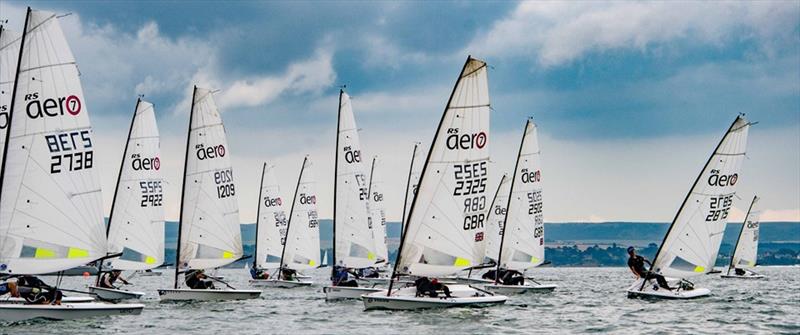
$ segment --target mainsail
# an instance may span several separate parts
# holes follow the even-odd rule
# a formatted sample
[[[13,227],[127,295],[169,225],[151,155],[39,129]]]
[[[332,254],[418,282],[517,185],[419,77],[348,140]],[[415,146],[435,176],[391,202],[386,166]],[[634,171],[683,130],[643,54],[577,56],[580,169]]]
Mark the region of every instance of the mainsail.
[[[350,268],[363,268],[373,265],[376,261],[375,247],[372,236],[373,223],[370,215],[368,181],[362,161],[362,153],[359,138],[349,95],[340,89],[338,117],[336,159],[334,214],[334,265]]]
[[[480,263],[485,255],[483,246],[487,203],[486,190],[489,166],[489,140],[490,106],[488,87],[487,67],[485,62],[469,57],[465,63],[453,90],[435,135],[423,169],[417,194],[413,201],[401,243],[395,275],[404,274],[419,276],[435,276],[452,274]]]
[[[229,149],[225,131],[221,117],[213,98],[211,90],[194,87],[189,130],[187,141],[180,221],[178,263],[180,267],[192,269],[206,269],[220,267],[235,261],[243,255],[239,217],[239,210]]]
[[[11,31],[0,25],[0,160],[1,162],[5,146],[7,128],[8,130],[11,99],[17,67],[21,37],[19,33]]]
[[[761,211],[755,208],[759,200],[758,196],[754,196],[744,222],[737,241],[729,267],[729,271],[734,268],[754,268],[757,262],[757,254]]]
[[[497,263],[497,259],[500,253],[500,246],[503,233],[503,228],[507,211],[508,199],[511,185],[511,181],[505,173],[501,179],[493,199],[488,209],[486,223],[486,241],[484,263]]]
[[[287,216],[284,208],[284,204],[275,172],[275,167],[265,163],[262,170],[262,179],[259,198],[258,213],[256,225],[256,244],[255,267],[263,269],[274,269],[280,267],[280,256],[283,250],[288,224]]]
[[[297,270],[316,268],[320,265],[320,248],[319,223],[317,209],[317,199],[311,161],[307,156],[303,163],[290,212],[286,242],[281,256],[281,266]]]
[[[90,122],[88,107],[81,87],[77,65],[54,13],[28,10],[20,47],[6,135],[4,157],[0,171],[0,271],[17,274],[37,274],[60,271],[90,262],[106,255],[107,247],[100,180],[94,161],[94,146],[96,142]]]
[[[538,133],[536,125],[529,119],[526,124],[511,185],[501,242],[499,267],[521,271],[543,264],[544,256],[544,227],[542,207],[542,192],[541,159],[538,141]]]
[[[108,224],[108,253],[122,253],[121,257],[112,259],[111,265],[114,269],[133,270],[141,270],[155,268],[164,262],[164,238],[163,179],[160,169],[160,141],[153,104],[138,99],[122,160]]]
[[[384,182],[382,174],[380,173],[379,158],[376,156],[373,158],[369,184],[370,206],[373,227],[372,231],[373,239],[375,246],[375,253],[377,256],[377,261],[388,261],[388,255],[386,222],[386,218],[384,200],[384,191],[383,193]]]
[[[736,195],[736,186],[740,177],[742,163],[745,157],[748,131],[751,124],[743,116],[738,116],[727,131],[694,183],[672,223],[656,255],[653,265],[655,271],[667,277],[686,278],[705,274],[713,269],[727,222],[730,208]]]

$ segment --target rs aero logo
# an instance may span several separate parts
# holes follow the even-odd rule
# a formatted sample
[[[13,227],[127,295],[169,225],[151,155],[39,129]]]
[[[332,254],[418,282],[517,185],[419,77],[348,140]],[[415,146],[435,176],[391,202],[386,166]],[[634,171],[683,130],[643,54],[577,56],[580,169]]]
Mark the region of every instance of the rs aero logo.
[[[278,206],[282,205],[282,200],[280,197],[272,198],[268,197],[265,197],[264,202],[265,206],[268,207]]]
[[[160,170],[160,161],[159,157],[142,157],[138,154],[135,154],[132,158],[131,164],[133,169],[137,171],[142,170],[147,170],[145,171],[154,170]]]
[[[206,147],[199,143],[196,147],[197,148],[196,155],[199,160],[212,159],[219,157],[224,157],[226,153],[225,147],[221,144],[219,145]]]
[[[711,175],[709,176],[708,183],[711,186],[717,186],[721,187],[730,186],[734,186],[738,180],[738,173],[734,173],[729,175],[720,174],[720,170],[711,170]]]
[[[38,91],[33,93],[26,94],[24,99],[27,103],[26,107],[26,111],[29,118],[34,119],[48,117],[56,117],[65,115],[65,113],[72,116],[76,116],[82,111],[82,101],[75,95],[64,96],[64,97],[40,99]]]
[[[299,199],[301,204],[316,204],[316,196],[314,195],[308,195],[304,193],[301,193],[300,195],[300,199]]]
[[[354,150],[349,146],[347,146],[342,149],[345,151],[345,158],[346,162],[351,164],[355,162],[361,162],[361,154],[360,150]]]
[[[540,182],[541,180],[541,172],[542,171],[538,170],[532,172],[527,169],[522,169],[521,172],[521,181],[524,183],[533,183]]]
[[[488,136],[485,132],[481,131],[477,133],[469,134],[459,134],[459,128],[450,128],[447,130],[446,147],[451,150],[467,150],[476,148],[481,149],[485,146],[488,140]]]

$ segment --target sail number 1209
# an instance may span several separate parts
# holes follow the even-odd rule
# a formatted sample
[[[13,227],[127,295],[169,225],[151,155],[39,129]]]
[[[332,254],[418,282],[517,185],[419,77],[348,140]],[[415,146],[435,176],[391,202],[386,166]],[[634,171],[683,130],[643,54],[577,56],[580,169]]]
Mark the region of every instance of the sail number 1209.
[[[235,195],[235,190],[233,182],[233,175],[231,169],[222,170],[214,172],[214,178],[216,185],[218,198],[220,199],[230,197]]]

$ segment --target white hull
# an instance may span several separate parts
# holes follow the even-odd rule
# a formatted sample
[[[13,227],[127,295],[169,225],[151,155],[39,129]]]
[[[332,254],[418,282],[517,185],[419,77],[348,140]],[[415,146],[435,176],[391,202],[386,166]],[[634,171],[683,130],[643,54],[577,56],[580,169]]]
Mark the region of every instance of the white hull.
[[[439,308],[464,307],[478,307],[505,303],[507,296],[487,294],[465,285],[453,285],[449,287],[451,290],[451,298],[446,298],[443,293],[438,297],[434,298],[430,297],[415,297],[416,287],[411,287],[403,288],[394,292],[391,296],[387,296],[386,292],[379,292],[366,295],[362,297],[366,310],[384,309],[393,310],[409,310]]]
[[[363,281],[372,284],[388,284],[391,278],[387,277],[378,277],[376,278],[361,278],[358,280]]]
[[[255,299],[259,297],[262,291],[257,290],[228,290],[206,289],[159,289],[158,291],[160,299],[163,301],[204,301],[227,300],[238,300]]]
[[[731,275],[724,274],[720,276],[722,277],[720,278],[731,279],[749,279],[753,280],[757,279],[761,279],[765,278],[765,276],[758,274],[748,274],[740,276],[740,275],[731,274]]]
[[[706,288],[696,288],[689,290],[674,289],[670,291],[657,286],[655,280],[651,280],[642,287],[642,279],[638,279],[632,286],[628,288],[627,292],[628,298],[657,299],[677,299],[675,300],[702,298],[710,295],[710,290]],[[671,287],[675,287],[674,283],[670,283]]]
[[[93,297],[85,296],[66,296],[62,298],[62,303],[81,303],[94,302],[95,299]],[[15,298],[7,295],[0,298],[0,304],[24,304],[25,300],[22,298]]]
[[[485,289],[494,293],[504,295],[514,294],[535,293],[549,293],[553,291],[557,288],[557,285],[551,284],[539,284],[533,285],[529,284],[521,285],[515,285],[489,284],[484,286]]]
[[[295,276],[296,278],[301,279],[309,279],[313,278],[311,276],[300,273],[297,273]]]
[[[490,284],[494,282],[493,280],[489,280],[480,278],[464,277],[456,276],[458,277],[452,277],[446,278],[447,280],[456,282],[460,284]]]
[[[80,319],[103,316],[124,315],[140,315],[144,306],[143,304],[117,304],[95,303],[86,303],[66,304],[62,303],[62,305],[35,305],[13,304],[0,304],[0,321],[19,321],[37,318],[60,320]]]
[[[152,272],[143,271],[139,271],[138,270],[137,275],[142,277],[151,276],[161,276],[162,274],[161,272],[151,271]]]
[[[362,295],[374,293],[379,292],[383,292],[385,295],[386,289],[377,288],[359,287],[326,286],[322,289],[325,294],[326,300],[353,299],[361,299]]]
[[[251,286],[258,287],[264,287],[287,288],[292,288],[312,286],[313,282],[307,281],[289,281],[285,280],[265,279],[251,279],[249,282]]]
[[[97,295],[100,299],[107,300],[116,300],[139,299],[146,294],[143,292],[129,291],[125,290],[102,288],[93,286],[89,286],[89,291]]]

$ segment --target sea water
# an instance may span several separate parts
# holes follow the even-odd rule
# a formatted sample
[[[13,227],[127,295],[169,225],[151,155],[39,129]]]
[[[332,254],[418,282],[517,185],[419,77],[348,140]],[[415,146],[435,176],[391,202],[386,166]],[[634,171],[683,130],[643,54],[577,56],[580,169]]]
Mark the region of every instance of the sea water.
[[[721,279],[718,274],[707,275],[694,280],[696,287],[710,287],[713,296],[696,300],[674,301],[649,301],[627,298],[625,290],[635,280],[627,268],[541,268],[531,272],[540,282],[557,284],[558,288],[552,293],[511,296],[505,305],[481,308],[462,308],[416,311],[364,311],[362,301],[325,302],[321,288],[328,283],[329,269],[318,269],[310,272],[316,285],[306,288],[284,289],[272,288],[264,290],[260,299],[242,301],[161,303],[155,289],[172,286],[172,271],[165,270],[161,277],[134,277],[130,289],[148,293],[142,301],[146,307],[140,316],[120,316],[68,321],[33,320],[15,323],[0,324],[0,333],[15,334],[173,334],[196,333],[223,335],[240,334],[372,334],[395,333],[422,334],[455,334],[606,333],[800,333],[800,267],[760,267],[756,271],[767,276],[762,280]],[[248,273],[243,269],[225,269],[217,272],[236,288],[247,288]],[[67,277],[61,282],[64,288],[81,289],[92,282],[93,278]],[[44,277],[46,282],[53,284],[55,277]]]

